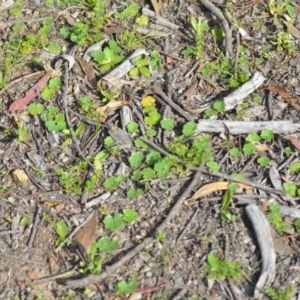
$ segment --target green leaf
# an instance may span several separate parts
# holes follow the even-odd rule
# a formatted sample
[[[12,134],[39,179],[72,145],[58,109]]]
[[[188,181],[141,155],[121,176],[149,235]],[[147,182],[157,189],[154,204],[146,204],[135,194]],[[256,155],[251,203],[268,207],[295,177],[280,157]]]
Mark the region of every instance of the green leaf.
[[[142,173],[143,179],[153,179],[155,177],[156,173],[153,169],[149,168],[145,168],[141,171]]]
[[[300,231],[300,219],[296,219],[294,222],[294,225],[297,233],[299,233]]]
[[[26,226],[30,222],[31,218],[27,216],[23,216],[20,222],[21,227],[22,226]]]
[[[55,90],[61,86],[61,82],[59,78],[53,78],[49,80],[48,86],[50,89],[54,89]]]
[[[225,110],[225,106],[224,101],[216,101],[213,106],[214,109],[218,112],[224,112]]]
[[[206,164],[207,167],[213,171],[219,171],[219,167],[220,168],[218,164],[219,163],[217,163],[213,161],[208,161]]]
[[[127,192],[127,197],[130,199],[135,199],[142,195],[143,194],[143,190],[139,188],[138,189],[132,188],[130,188]],[[132,179],[133,176],[131,176],[131,179],[134,180],[139,180],[137,179]],[[141,172],[140,173],[141,175]]]
[[[147,131],[146,129],[146,135],[152,137],[156,136],[157,135],[157,131],[152,129],[148,129]]]
[[[103,187],[107,190],[113,190],[117,188],[118,186],[122,181],[123,180],[120,180],[119,176],[115,177],[117,176],[110,176],[112,177],[108,177],[104,180],[103,185]]]
[[[295,184],[293,183],[292,183],[287,182],[283,183],[283,188],[285,192],[291,196],[295,196],[296,194],[297,188]]]
[[[262,166],[264,167],[268,166],[269,162],[270,164],[270,159],[268,157],[264,156],[263,156],[259,158],[258,158],[257,162]]]
[[[61,220],[56,223],[56,233],[58,236],[60,241],[63,241],[67,235],[68,233],[68,227],[65,222]]]
[[[235,148],[230,149],[229,152],[230,156],[235,157],[239,157],[241,153],[239,148],[233,147]]]
[[[251,154],[255,153],[256,149],[256,146],[254,144],[250,143],[246,143],[243,148],[243,152],[247,155],[253,155]]]
[[[27,108],[28,112],[33,115],[37,115],[41,114],[44,110],[44,106],[42,104],[36,103],[31,103]]]
[[[136,181],[140,180],[142,178],[142,174],[141,171],[137,170],[135,170],[132,174],[132,176],[130,178],[131,180]]]
[[[158,151],[152,150],[147,154],[146,159],[146,163],[150,166],[154,165],[157,162],[162,158],[160,153]]]
[[[246,141],[249,142],[259,142],[260,140],[260,136],[256,133],[251,133],[246,137]]]
[[[174,123],[175,123],[174,119],[168,118],[164,118],[160,123],[163,129],[166,130],[170,131],[174,129]]]
[[[131,3],[120,13],[115,13],[114,16],[119,19],[123,20],[127,18],[133,17],[137,14],[139,9],[139,5],[135,3]]]
[[[102,238],[98,240],[97,245],[99,249],[99,251],[106,252],[108,252],[116,250],[118,247],[118,241],[116,240],[111,239],[108,237],[102,237]]]
[[[137,168],[141,166],[142,164],[143,158],[144,160],[144,155],[140,152],[134,152],[136,153],[132,153],[129,159],[130,166],[134,168]]]
[[[59,34],[66,39],[70,37],[71,32],[71,28],[68,26],[64,26],[59,29]]]
[[[114,231],[120,228],[123,224],[123,218],[122,214],[115,214],[114,216],[110,215],[106,216],[103,221],[104,224],[106,229]]]
[[[110,147],[115,146],[116,144],[115,140],[110,136],[109,136],[105,138],[104,141],[105,146]]]
[[[124,216],[123,214],[123,220],[128,223],[130,223],[136,221],[139,215],[135,210],[131,209],[124,209],[123,212]]]
[[[160,161],[156,163],[155,162],[154,169],[157,173],[157,177],[161,179],[165,179],[169,177],[169,175],[170,165],[167,163],[163,161]]]
[[[184,125],[183,130],[182,132],[185,137],[191,137],[194,133],[197,127],[197,124],[193,122],[189,122]]]
[[[225,35],[224,31],[220,28],[213,28],[211,31],[213,36],[215,37],[217,41],[222,41],[224,39]]]
[[[291,163],[289,167],[290,171],[293,173],[299,172],[300,170],[300,162],[298,161]]]
[[[132,68],[129,72],[129,75],[132,76],[139,76],[140,72],[139,68],[137,67]]]
[[[212,253],[209,253],[207,256],[207,261],[210,266],[215,269],[218,269],[219,267],[220,261],[216,255]]]
[[[56,92],[55,90],[50,88],[47,86],[46,86],[41,93],[41,96],[46,100],[52,100],[50,99],[54,98]]]
[[[133,133],[137,130],[139,126],[137,122],[131,121],[131,122],[127,124],[127,129],[129,133]]]
[[[55,43],[52,43],[48,45],[47,48],[50,52],[55,53],[59,53],[62,49],[60,45]]]
[[[274,132],[272,130],[268,129],[264,129],[263,131],[262,129],[261,136],[262,138],[268,141],[270,141],[274,139]]]
[[[151,75],[151,73],[148,67],[144,66],[139,68],[141,74],[146,77],[150,77]]]
[[[137,282],[133,281],[131,281],[128,283],[124,282],[126,281],[122,281],[118,283],[116,287],[116,295],[126,294],[129,293],[129,294],[133,292],[138,286]]]
[[[142,139],[136,138],[134,141],[135,146],[141,148],[149,148],[148,144],[141,140]]]

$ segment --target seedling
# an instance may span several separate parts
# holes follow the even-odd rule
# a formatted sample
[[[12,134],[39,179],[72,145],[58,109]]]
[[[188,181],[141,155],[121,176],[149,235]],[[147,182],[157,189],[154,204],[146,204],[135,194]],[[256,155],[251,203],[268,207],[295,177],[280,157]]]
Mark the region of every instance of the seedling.
[[[18,131],[17,130],[18,136],[19,137],[15,139],[15,142],[19,143],[20,142],[24,142],[29,140],[30,139],[30,135],[29,135],[25,126],[25,123],[22,121],[17,121]]]
[[[162,242],[166,241],[166,237],[167,233],[165,231],[159,230],[158,231],[156,236],[157,240]]]
[[[277,36],[276,34],[273,39],[272,44],[276,46],[276,50],[280,52],[286,50],[290,53],[293,53],[295,49],[295,45],[294,44],[291,40],[289,32],[279,32]]]
[[[138,283],[133,279],[127,283],[126,281],[122,281],[117,284],[115,288],[115,291],[116,295],[120,295],[134,292],[134,290],[136,290],[138,286]]]
[[[110,70],[116,65],[118,64],[124,60],[124,56],[119,54],[122,50],[117,44],[116,42],[112,40],[108,42],[108,46],[104,48],[104,50],[103,51],[99,50],[95,51],[92,52],[91,55],[94,59],[100,66],[99,70],[104,73],[109,71]]]
[[[144,58],[140,55],[133,59],[133,64],[134,62],[135,67],[130,70],[129,75],[132,76],[137,76],[142,75],[146,77],[150,77],[151,74],[149,68],[150,61],[146,58]]]
[[[98,90],[101,94],[103,96],[102,101],[102,102],[106,103],[105,102],[113,101],[114,99],[118,98],[118,93],[112,90],[105,90],[105,88],[103,86],[99,85]]]
[[[55,223],[56,231],[56,233],[58,237],[55,242],[55,245],[56,247],[60,245],[65,239],[68,233],[68,227],[64,221],[59,221]]]
[[[286,193],[291,196],[296,196],[297,191],[297,187],[294,183],[290,182],[287,182],[283,183],[283,188]]]
[[[232,201],[232,196],[234,192],[238,189],[238,184],[234,183],[233,183],[229,185],[228,188],[224,194],[222,198],[222,202],[220,215],[223,221],[224,220],[235,222],[236,220],[236,216],[231,213],[228,209]]]
[[[203,20],[201,17],[196,18],[192,17],[191,20],[191,25],[192,25],[195,36],[195,42],[196,46],[189,46],[184,50],[180,53],[186,58],[189,56],[194,56],[197,60],[201,58],[202,57],[203,49],[204,44],[203,33],[208,31],[208,26]]]
[[[65,115],[60,111],[59,107],[55,106],[53,106],[48,109],[43,111],[42,115],[41,113],[41,118],[45,123],[47,130],[57,132],[62,132],[67,129],[67,124],[65,119]]]
[[[269,207],[269,211],[267,214],[268,219],[271,225],[272,225],[280,232],[286,231],[287,230],[291,228],[291,224],[283,221],[281,216],[280,215],[280,208],[278,204],[271,204]]]
[[[292,299],[296,289],[294,288],[296,287],[291,285],[289,286],[277,288],[269,287],[267,290],[267,295],[273,300],[288,300]]]
[[[282,15],[287,11],[291,16],[295,11],[294,7],[290,4],[291,2],[291,0],[285,0],[281,2],[276,0],[269,0],[268,4],[267,8],[268,7],[270,13],[273,17],[273,24],[277,26],[279,23],[278,17],[281,15]]]
[[[217,279],[224,280],[228,278],[232,278],[237,280],[241,280],[242,276],[239,270],[240,266],[238,262],[231,262],[227,260],[220,260],[215,254],[211,253],[207,255],[207,260],[208,264],[205,268],[204,270],[207,274],[207,279]]]
[[[61,83],[60,79],[56,78],[51,78],[53,79],[50,79],[48,84],[47,85],[43,90],[41,93],[41,95],[45,100],[49,100],[53,99],[56,93],[56,92],[61,85]]]
[[[111,176],[106,178],[103,183],[103,187],[107,190],[113,190],[117,188],[120,184],[124,182],[126,178],[122,175],[117,175],[119,176]]]

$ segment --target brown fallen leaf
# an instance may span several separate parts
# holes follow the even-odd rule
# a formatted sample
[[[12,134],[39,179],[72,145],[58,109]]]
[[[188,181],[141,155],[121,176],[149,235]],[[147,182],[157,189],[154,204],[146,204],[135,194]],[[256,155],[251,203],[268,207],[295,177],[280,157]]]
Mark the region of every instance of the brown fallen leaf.
[[[152,5],[155,12],[155,16],[158,16],[159,14],[160,9],[160,5],[158,4],[157,0],[150,0]]]
[[[8,110],[10,112],[21,108],[25,106],[31,102],[37,95],[37,92],[40,92],[45,86],[50,78],[51,77],[47,74],[45,74],[36,84],[25,93],[25,97],[15,100],[10,106]]]
[[[190,198],[185,200],[188,201],[189,201],[197,199],[208,195],[214,192],[217,192],[223,190],[227,190],[230,183],[228,182],[215,182],[204,185]],[[246,189],[252,188],[253,187],[244,184],[238,183],[239,187],[239,188]]]
[[[284,87],[276,85],[270,85],[265,88],[273,92],[278,94],[282,97],[291,105],[298,111],[300,111],[300,105],[297,104],[298,99],[293,97],[289,93]]]
[[[104,33],[107,34],[112,34],[121,33],[125,31],[126,29],[125,27],[119,26],[105,26],[103,29]]]
[[[90,217],[90,219],[78,230],[74,236],[73,241],[74,244],[79,246],[79,250],[83,253],[93,244],[96,239],[97,219],[97,213],[94,211]]]
[[[101,116],[100,121],[103,122],[105,121],[109,112],[114,111],[122,107],[122,106],[127,103],[124,101],[120,101],[114,100],[109,102],[104,106],[102,106],[97,109],[97,111],[101,113]]]
[[[198,82],[196,82],[192,84],[180,97],[181,98],[185,98],[185,100],[190,100],[194,94],[195,91],[198,85]]]
[[[92,87],[92,88],[96,89],[97,87],[97,81],[95,73],[92,66],[87,62],[84,61],[80,59],[77,59],[78,63],[79,63],[82,70],[87,76],[88,80],[90,83]]]
[[[300,140],[292,136],[289,136],[290,141],[295,148],[299,150],[300,150]]]

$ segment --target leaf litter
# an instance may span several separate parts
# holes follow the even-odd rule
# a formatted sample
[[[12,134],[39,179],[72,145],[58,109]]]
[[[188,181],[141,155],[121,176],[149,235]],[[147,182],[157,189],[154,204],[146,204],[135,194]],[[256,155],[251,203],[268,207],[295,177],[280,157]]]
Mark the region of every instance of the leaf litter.
[[[298,46],[286,34],[286,23],[279,18],[278,32],[267,26],[268,35],[262,44],[254,33],[263,31],[263,25],[248,18],[249,11],[235,3],[230,3],[228,17],[236,21],[235,27],[246,27],[249,34],[236,45],[226,19],[213,4],[205,0],[197,11],[202,17],[192,24],[187,24],[195,12],[194,6],[185,1],[175,10],[173,6],[151,1],[154,11],[134,5],[124,9],[112,3],[105,8],[89,3],[75,7],[70,15],[60,17],[61,8],[54,6],[58,17],[51,24],[61,35],[56,37],[63,46],[61,54],[73,43],[81,46],[75,54],[68,53],[80,63],[80,69],[75,65],[69,73],[55,73],[62,84],[44,100],[42,92],[51,76],[47,74],[32,87],[14,85],[17,81],[8,82],[7,78],[18,78],[17,68],[0,70],[0,86],[3,90],[1,117],[1,165],[2,174],[0,190],[5,208],[1,209],[2,227],[12,246],[4,240],[4,250],[11,253],[10,261],[0,256],[3,267],[9,268],[20,283],[10,290],[22,292],[22,275],[30,274],[31,280],[46,279],[47,288],[33,284],[32,297],[67,297],[68,288],[86,287],[93,279],[99,282],[93,296],[116,299],[118,294],[135,291],[164,299],[194,299],[216,297],[225,298],[230,296],[217,280],[206,285],[207,274],[203,271],[207,265],[204,257],[217,252],[218,262],[245,261],[252,287],[245,288],[245,281],[234,281],[230,287],[232,293],[241,290],[238,299],[248,299],[249,291],[253,295],[260,268],[259,254],[248,250],[256,244],[255,233],[244,213],[244,206],[259,204],[261,197],[269,198],[283,191],[282,187],[258,192],[262,185],[269,186],[268,170],[275,165],[280,178],[288,178],[295,196],[282,195],[275,200],[284,205],[294,207],[298,196],[298,156],[294,149],[298,149],[297,134],[286,138],[285,134],[294,132],[298,126],[277,125],[272,136],[269,126],[280,120],[297,120],[298,98],[299,89],[297,68]],[[18,64],[33,59],[30,41],[33,37],[23,35],[24,27],[18,32],[18,26],[25,26],[40,41],[39,51],[46,52],[47,22],[37,21],[39,25],[30,27],[28,19],[21,25],[12,25],[11,20],[19,21],[19,9],[1,12],[7,19],[6,29],[22,38],[19,48],[24,58],[16,62],[25,78],[36,70],[29,64]],[[276,287],[286,282],[298,282],[299,273],[287,270],[295,266],[292,255],[299,247],[296,239],[282,233],[277,236],[270,232],[275,242],[286,237],[286,242],[278,252],[287,256],[285,262],[277,258],[276,267],[282,270],[270,284]],[[212,132],[208,144],[212,149],[209,164],[200,165],[195,181],[196,187],[181,198],[193,174],[189,159],[196,157],[197,153],[190,153],[186,147],[208,132]],[[113,39],[121,49],[125,60],[114,66],[114,59],[118,54],[116,47],[110,47],[109,55],[98,60],[106,67],[101,69],[91,53],[105,49]],[[75,254],[70,246],[72,236],[74,241],[81,245],[84,253],[88,248],[89,267],[79,272]],[[133,30],[149,23],[171,34],[145,39]],[[148,77],[130,75],[130,70],[136,67],[134,57],[139,55],[145,60],[150,60]],[[192,55],[183,59],[183,53],[197,53],[197,25],[208,30],[201,34],[204,41],[200,62]],[[20,209],[30,216],[28,220],[38,220],[38,226],[25,225],[24,233],[13,235],[22,218],[17,214]],[[45,262],[45,245],[56,254],[55,261],[49,260],[50,269],[42,270],[29,264]],[[118,96],[107,101],[99,91],[105,82],[117,88]],[[85,17],[93,23],[93,15],[107,9],[108,14],[98,19],[97,24],[108,22],[100,29],[86,28]],[[249,69],[254,74],[260,74],[271,81],[266,88],[258,90],[259,84],[250,80]],[[13,120],[7,113],[24,108],[33,100],[44,107],[33,107]],[[246,111],[257,106],[260,97],[267,112],[256,119]],[[260,17],[262,11],[272,10],[258,0],[249,4],[254,15]],[[29,233],[35,235],[34,246],[28,256],[18,256],[25,248]],[[251,189],[247,184],[239,183],[240,190],[230,191],[236,175],[252,181]],[[270,118],[273,108],[280,107],[281,97],[290,104],[274,120]],[[15,47],[13,34],[8,40],[2,31],[4,40],[3,57]],[[247,140],[247,132],[267,130],[267,134],[261,134],[256,142]],[[222,21],[222,28],[211,28],[207,26],[213,14]],[[29,175],[24,186],[20,180],[13,181],[13,170]],[[223,40],[225,30],[225,47],[228,54],[234,52],[235,56],[227,56],[215,34],[220,30]],[[195,207],[181,204],[200,198],[196,218],[192,218]],[[29,160],[27,153],[37,152],[42,159],[39,163]],[[94,216],[73,236],[72,231],[79,227],[92,211]],[[49,270],[56,276],[68,276],[67,282],[62,284],[49,274]],[[35,217],[36,205],[43,202],[41,219]],[[235,132],[234,127],[242,123],[247,124],[247,131]],[[132,163],[130,158],[133,153],[141,153],[139,163]],[[49,74],[53,74],[50,65],[55,59],[51,54],[42,64],[49,63]],[[224,124],[228,124],[227,140],[217,133],[224,131]],[[148,55],[154,50],[159,53],[159,61]],[[66,19],[69,27],[62,30],[60,21]],[[256,154],[251,154],[243,150],[246,143]],[[202,130],[201,122],[207,120],[209,129]],[[84,153],[86,161],[81,162],[78,148]],[[39,12],[41,18],[49,17],[49,11]],[[127,19],[132,21],[135,26],[127,30]],[[174,250],[172,244],[180,235],[181,239]],[[266,127],[256,127],[257,121],[263,121]],[[299,20],[295,20],[291,29],[293,34]],[[18,268],[10,262],[15,259],[20,261]],[[215,214],[223,210],[226,220]],[[81,84],[86,76],[91,86]],[[70,121],[66,127],[65,115],[70,115]],[[225,239],[228,246],[225,253],[222,246]],[[135,17],[143,18],[143,24],[136,22]],[[103,31],[108,35],[94,40]],[[225,100],[225,110],[217,103]],[[67,273],[75,268],[75,278]],[[266,98],[265,89],[274,92]],[[245,13],[245,19],[236,18],[241,13]],[[51,122],[62,126],[48,127]],[[78,101],[78,94],[87,97]],[[176,145],[173,155],[170,144]],[[23,91],[26,97],[17,99]],[[33,28],[44,28],[36,33]],[[6,55],[3,66],[9,62]],[[62,110],[50,109],[54,105]],[[100,73],[111,66],[107,73]],[[269,24],[273,18],[270,12]],[[21,53],[13,53],[19,58]]]

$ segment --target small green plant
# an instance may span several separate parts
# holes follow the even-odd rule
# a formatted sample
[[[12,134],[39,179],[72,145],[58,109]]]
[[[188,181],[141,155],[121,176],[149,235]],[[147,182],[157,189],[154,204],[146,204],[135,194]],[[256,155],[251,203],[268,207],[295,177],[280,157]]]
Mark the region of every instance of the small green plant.
[[[65,115],[60,111],[59,107],[55,106],[53,106],[48,109],[43,111],[43,113],[41,115],[41,119],[43,120],[48,131],[61,132],[62,132],[67,129],[67,124],[65,119]]]
[[[103,98],[101,99],[103,103],[115,100],[117,97],[118,99],[118,93],[109,89],[110,90],[106,90],[103,86],[99,85],[98,90],[101,94]]]
[[[65,170],[61,168],[56,168],[55,171],[56,173],[59,177],[59,181],[62,186],[66,189],[66,193],[69,194],[81,195],[82,194],[83,186],[84,184],[83,179],[87,171],[87,169],[88,165],[86,161],[82,161],[77,164],[72,166],[72,165],[67,166]]]
[[[146,77],[150,77],[151,74],[149,68],[150,63],[149,59],[145,58],[140,55],[133,59],[133,62],[135,66],[129,71],[129,75],[132,76],[137,76],[142,75]]]
[[[283,221],[281,216],[280,215],[280,206],[277,204],[274,203],[269,206],[269,211],[267,214],[268,219],[271,225],[272,225],[280,232],[286,231],[287,230],[291,228],[291,223],[288,223]]]
[[[113,190],[117,188],[120,184],[124,182],[126,178],[122,175],[117,175],[119,176],[111,176],[106,178],[103,183],[103,187],[107,190]]]
[[[231,262],[227,260],[220,260],[215,254],[211,253],[210,252],[207,256],[207,260],[208,264],[205,268],[204,270],[207,274],[207,279],[217,279],[224,280],[228,278],[232,278],[237,280],[241,280],[242,276],[239,270],[241,265],[237,262]]]
[[[220,215],[223,221],[224,220],[234,222],[236,221],[236,216],[231,213],[228,209],[232,201],[232,196],[234,192],[238,189],[238,184],[234,183],[231,183],[228,187],[222,198],[221,210]]]
[[[296,287],[291,285],[289,286],[277,288],[269,287],[267,290],[267,295],[273,300],[290,300],[292,299],[296,289],[294,288]]]
[[[43,90],[41,93],[41,95],[44,99],[49,100],[53,99],[56,93],[56,92],[61,85],[61,82],[59,78],[53,78],[51,79],[50,79],[48,84],[47,85]]]
[[[156,236],[157,240],[162,242],[166,241],[166,237],[167,233],[166,232],[162,230],[158,230],[158,231]]]
[[[55,242],[55,245],[56,247],[60,245],[65,239],[68,233],[68,228],[67,224],[63,221],[62,220],[55,223],[56,231],[57,236],[58,236]]]
[[[28,112],[32,115],[39,115],[43,112],[45,108],[42,104],[36,103],[31,103],[27,108]]]
[[[281,1],[275,0],[269,0],[267,7],[270,13],[273,17],[273,24],[277,26],[279,23],[278,17],[282,15],[286,12],[287,12],[291,15],[294,14],[295,10],[295,9],[291,4],[291,0],[285,0]]]
[[[124,60],[124,56],[119,54],[122,50],[117,44],[115,41],[112,40],[108,42],[108,46],[104,48],[104,51],[100,50],[94,51],[90,54],[94,59],[100,66],[99,70],[104,73],[109,71],[110,70],[116,65],[123,61]]]
[[[291,196],[296,196],[297,191],[297,187],[294,183],[290,182],[284,182],[283,184],[283,188],[286,193]]]
[[[130,18],[135,17],[138,12],[139,8],[139,5],[135,3],[131,3],[120,13],[115,13],[115,15],[114,16],[119,19],[122,20]]]
[[[93,103],[91,99],[85,96],[80,96],[77,101],[77,105],[78,104],[80,108],[79,110],[86,118],[90,120],[94,120],[98,121],[100,119],[101,115],[101,114],[98,109],[99,107],[100,106],[95,103]]]
[[[150,127],[156,125],[159,121],[161,117],[161,116],[158,111],[156,107],[154,106],[146,106],[143,110],[143,111],[146,115],[146,117],[144,119],[145,123]]]
[[[203,49],[204,43],[203,33],[208,31],[208,26],[203,20],[201,17],[196,18],[192,17],[191,19],[191,23],[195,36],[195,46],[189,46],[184,50],[180,53],[186,58],[189,56],[194,56],[197,60],[201,58],[203,53]]]
[[[279,32],[278,34],[274,36],[272,43],[272,44],[276,46],[276,50],[279,52],[286,50],[290,53],[292,53],[295,49],[295,44],[291,41],[290,34],[289,32]]]
[[[122,281],[117,284],[115,288],[115,291],[116,295],[120,295],[134,292],[134,290],[136,290],[138,286],[138,284],[134,278],[127,283],[126,281]]]
[[[18,136],[15,140],[15,142],[19,143],[20,142],[25,142],[29,140],[30,140],[30,135],[29,135],[27,130],[25,126],[25,123],[22,121],[17,121],[18,131],[17,130]]]

